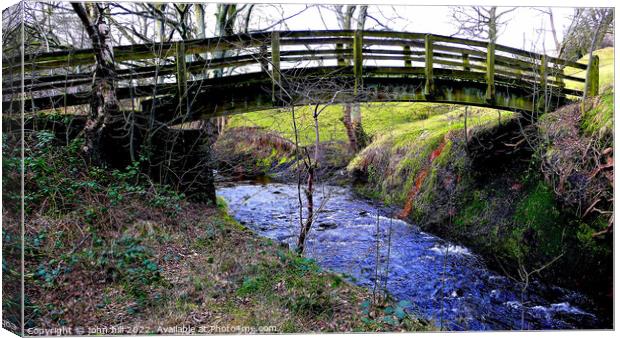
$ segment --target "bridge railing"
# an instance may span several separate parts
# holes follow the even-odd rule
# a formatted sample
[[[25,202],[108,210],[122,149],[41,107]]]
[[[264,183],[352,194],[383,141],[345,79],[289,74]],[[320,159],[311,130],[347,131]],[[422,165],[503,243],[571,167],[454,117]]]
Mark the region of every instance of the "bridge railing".
[[[276,89],[283,77],[303,68],[320,68],[339,75],[353,77],[356,89],[363,84],[365,77],[418,77],[424,80],[424,95],[433,96],[436,81],[446,78],[484,83],[486,87],[486,99],[491,102],[494,98],[496,85],[530,88],[534,96],[544,91],[553,91],[561,95],[581,96],[581,90],[567,88],[566,83],[573,82],[578,87],[584,85],[586,78],[567,74],[566,68],[585,70],[587,65],[488,42],[430,34],[403,32],[337,30],[333,31],[295,31],[265,32],[204,39],[114,47],[119,99],[126,99],[164,94],[176,94],[181,98],[187,95],[188,90],[199,90],[204,81],[214,78],[253,74],[268,74]],[[88,103],[94,68],[94,57],[91,49],[74,50],[25,55],[23,64],[18,60],[3,60],[3,74],[24,71],[24,89],[27,110],[37,110]],[[13,81],[3,79],[3,112],[7,96],[21,86],[21,79]],[[598,71],[591,71],[590,95],[595,95],[598,88]]]

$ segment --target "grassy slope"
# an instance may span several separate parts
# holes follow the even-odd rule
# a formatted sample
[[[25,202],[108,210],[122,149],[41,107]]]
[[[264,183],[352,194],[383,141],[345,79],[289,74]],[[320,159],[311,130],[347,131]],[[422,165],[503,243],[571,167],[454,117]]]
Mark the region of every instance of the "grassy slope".
[[[79,155],[80,141],[75,141],[69,146],[58,146],[50,132],[27,134],[26,183],[27,218],[25,239],[26,327],[51,328],[62,326],[107,327],[118,325],[143,328],[138,333],[157,332],[159,327],[184,326],[275,326],[277,332],[415,330],[429,328],[408,315],[402,319],[383,311],[384,304],[378,307],[366,305],[371,296],[369,290],[346,283],[342,277],[321,270],[313,261],[293,255],[270,240],[259,238],[229,217],[224,209],[186,202],[183,196],[161,186],[153,185],[133,166],[123,170],[105,170],[94,167],[87,168]],[[18,183],[19,152],[9,153],[11,140],[7,138],[3,144],[3,184]],[[3,238],[8,245],[18,245],[7,238],[19,238],[18,228],[3,227]],[[2,190],[6,203],[18,203],[19,193]],[[6,275],[15,274],[18,268],[5,259],[3,266]],[[8,311],[19,304],[3,298],[3,308]],[[18,216],[4,213],[4,221],[15,225]]]
[[[452,142],[447,136],[450,132],[454,134],[464,129],[464,107],[453,109],[450,113],[433,116],[427,119],[401,124],[394,128],[379,133],[373,143],[363,150],[348,166],[349,171],[358,172],[368,176],[371,190],[385,201],[399,205],[404,205],[407,201],[407,197],[413,189],[418,189],[429,174],[428,170],[433,161],[441,161],[443,152],[449,152]],[[488,109],[469,108],[468,130],[491,127],[497,124],[501,114],[501,120],[505,122],[513,117],[513,113]],[[460,132],[460,137],[464,138],[464,133]]]
[[[613,137],[614,122],[613,124],[614,114],[614,47],[610,47],[593,52],[600,57],[600,75],[599,80],[600,96],[594,99],[593,106],[583,115],[581,123],[582,129],[587,133],[593,136],[596,134],[600,137],[605,135]],[[588,56],[581,60],[587,63]]]
[[[364,130],[371,136],[402,124],[422,119],[435,114],[447,112],[450,106],[425,103],[362,103],[361,108]],[[232,116],[228,128],[244,126],[249,127],[260,127],[279,132],[283,136],[290,140],[294,140],[294,132],[291,112],[283,110],[267,110],[255,112]],[[346,135],[342,119],[343,105],[334,105],[326,108],[319,117],[320,142],[333,141],[346,141]],[[304,106],[296,108],[300,145],[308,145],[314,143],[315,138],[313,121],[312,117],[313,107]]]
[[[599,56],[599,88],[602,89],[609,86],[613,86],[614,80],[614,47],[609,47],[594,51],[593,54]],[[580,78],[586,78],[586,71],[567,67],[564,74],[573,75]],[[584,84],[568,81],[566,87],[572,89],[582,89]],[[578,61],[587,64],[589,56],[587,55]]]

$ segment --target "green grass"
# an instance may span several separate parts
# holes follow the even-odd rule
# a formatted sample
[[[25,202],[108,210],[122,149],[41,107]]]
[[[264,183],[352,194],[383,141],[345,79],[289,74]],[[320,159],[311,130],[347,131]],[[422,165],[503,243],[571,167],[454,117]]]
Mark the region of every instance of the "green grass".
[[[581,127],[583,131],[589,135],[595,136],[600,139],[606,136],[613,137],[614,123],[614,89],[607,87],[597,99],[592,109],[589,110],[584,113],[581,122]]]
[[[465,108],[461,106],[446,114],[434,115],[426,119],[401,124],[376,133],[375,140],[351,161],[348,167],[349,171],[359,171],[367,173],[369,182],[379,190],[386,201],[401,204],[414,183],[416,176],[428,163],[432,152],[437,150],[442,141],[446,141],[446,135],[450,132],[464,129],[464,112]],[[506,121],[515,115],[511,112],[480,108],[469,108],[468,129],[495,126],[498,122],[498,115],[501,115],[501,120]],[[441,152],[439,157],[435,159],[435,163],[445,165],[448,160],[445,153]],[[450,152],[450,142],[445,142],[444,152]]]
[[[613,87],[614,83],[614,47],[608,47],[606,48],[594,51],[593,54],[599,56],[599,86],[600,90],[610,86]],[[586,78],[586,70],[579,70],[568,66],[565,70],[565,74],[575,76],[581,78]],[[570,89],[583,89],[583,83],[579,83],[571,81],[566,81],[566,87]],[[589,59],[588,54],[578,61],[578,62],[587,64]]]
[[[417,121],[437,114],[446,113],[453,106],[428,103],[361,103],[362,122],[365,132],[371,136],[388,129],[394,128],[402,124]],[[279,132],[284,137],[294,141],[294,132],[292,114],[289,110],[282,110],[276,109],[248,113],[232,116],[228,127],[256,126]],[[344,141],[348,138],[342,121],[343,105],[334,105],[326,108],[319,117],[320,142],[335,141]],[[309,145],[315,142],[314,125],[312,115],[314,107],[305,106],[296,108],[296,120],[299,133],[299,140],[301,145]]]

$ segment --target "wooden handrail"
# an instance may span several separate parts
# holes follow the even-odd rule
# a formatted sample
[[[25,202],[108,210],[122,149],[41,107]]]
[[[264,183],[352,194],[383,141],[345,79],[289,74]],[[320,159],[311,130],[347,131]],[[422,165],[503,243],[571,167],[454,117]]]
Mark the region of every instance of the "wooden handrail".
[[[543,87],[547,84],[563,88],[565,80],[585,83],[585,78],[564,74],[563,68],[567,66],[578,69],[587,69],[587,65],[488,42],[430,34],[407,32],[340,30],[318,31],[286,31],[264,32],[162,43],[118,46],[114,48],[115,60],[118,64],[129,61],[145,64],[141,66],[122,66],[117,68],[117,81],[141,79],[157,76],[175,75],[177,92],[183,97],[188,89],[182,83],[188,81],[188,73],[202,74],[206,70],[226,68],[236,68],[264,64],[269,64],[272,81],[273,100],[276,101],[276,89],[281,86],[281,72],[295,62],[318,60],[333,60],[341,68],[351,65],[346,60],[351,60],[356,89],[361,87],[365,74],[364,60],[401,62],[402,69],[416,69],[413,62],[424,64],[424,95],[433,96],[435,71],[444,68],[485,73],[486,99],[491,103],[494,99],[497,76],[531,83]],[[74,67],[94,64],[93,49],[79,49],[24,56],[26,73],[24,80],[27,95],[43,97],[45,93],[35,95],[30,93],[88,85],[92,79],[91,71],[76,73]],[[238,55],[204,60],[202,55],[222,50],[233,50]],[[6,59],[2,66],[5,73],[21,70],[20,60]],[[21,86],[21,81],[3,81],[3,94],[14,91],[11,87]],[[599,87],[590,79],[588,95],[596,95]],[[201,55],[196,61],[186,62],[184,55]],[[49,70],[60,69],[56,74],[46,75]],[[409,76],[413,73],[402,70],[402,76]]]

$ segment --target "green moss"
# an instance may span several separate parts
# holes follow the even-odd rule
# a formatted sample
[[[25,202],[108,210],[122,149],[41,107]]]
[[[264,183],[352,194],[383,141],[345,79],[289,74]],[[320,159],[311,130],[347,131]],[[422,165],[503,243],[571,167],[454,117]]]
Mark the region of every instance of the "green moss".
[[[545,226],[549,226],[555,223],[559,214],[559,212],[556,207],[553,193],[540,181],[529,194],[517,205],[517,209],[515,215],[515,221],[530,227],[539,228]]]
[[[575,236],[578,242],[579,248],[592,257],[610,257],[612,253],[611,247],[605,243],[602,243],[596,239],[595,234],[600,231],[606,228],[608,224],[608,218],[601,215],[592,222],[587,223],[582,221],[576,226],[576,230]]]
[[[482,218],[482,214],[486,208],[487,201],[483,200],[481,191],[477,190],[472,193],[472,197],[464,205],[459,213],[455,218],[454,223],[462,229],[466,229],[467,227],[480,222]]]
[[[593,108],[585,112],[582,117],[581,124],[581,128],[586,134],[600,138],[607,136],[613,137],[614,125],[613,117],[614,113],[614,92],[613,87],[605,90],[595,102]]]
[[[447,133],[457,133],[464,128],[464,107],[458,107],[445,114],[434,115],[426,119],[402,124],[377,134],[373,142],[353,159],[349,164],[348,170],[366,173],[370,184],[382,195],[384,200],[388,200],[400,205],[404,204],[408,194],[416,182],[417,176],[422,170],[429,167],[431,154],[444,144],[444,148],[433,162],[433,167],[445,167],[450,162],[457,161],[457,157],[453,156],[453,148],[452,141],[447,137]],[[468,129],[483,129],[498,125],[498,114],[496,109],[469,109]],[[435,187],[424,181],[425,186],[421,195],[431,194]],[[500,111],[501,118],[504,122],[514,117],[512,112]],[[429,171],[425,180],[436,182],[435,172]]]
[[[522,241],[521,249],[524,253],[528,253],[532,251],[537,251],[544,257],[552,257],[558,255],[563,251],[565,226],[565,222],[555,199],[554,192],[541,181],[532,184],[532,187],[517,205],[514,217],[515,227],[512,232],[512,239]]]

